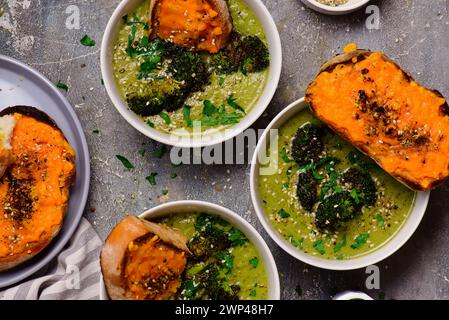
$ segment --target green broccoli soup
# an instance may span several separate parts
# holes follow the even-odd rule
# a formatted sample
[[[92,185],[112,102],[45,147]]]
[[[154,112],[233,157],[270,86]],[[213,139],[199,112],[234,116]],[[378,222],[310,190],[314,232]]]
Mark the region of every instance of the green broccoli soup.
[[[192,254],[188,258],[186,268],[182,276],[182,283],[178,298],[184,300],[201,300],[205,299],[222,300],[256,300],[268,298],[267,275],[262,259],[255,246],[248,240],[244,234],[224,220],[216,216],[202,213],[184,213],[180,214],[174,214],[157,222],[179,230],[189,239],[187,243]]]
[[[142,118],[147,125],[162,132],[182,136],[194,133],[209,134],[226,129],[240,122],[257,102],[265,87],[268,79],[270,60],[266,37],[260,21],[243,0],[227,0],[233,29],[223,47],[217,52],[212,53],[208,51],[184,46],[179,46],[169,39],[165,40],[151,34],[152,22],[148,20],[151,1],[146,0],[130,14],[124,17],[113,50],[113,70],[117,86],[123,99],[131,110]]]
[[[364,155],[331,131],[311,114],[308,109],[300,112],[279,129],[278,171],[275,175],[259,176],[259,189],[265,212],[274,227],[288,242],[305,253],[326,259],[351,259],[364,255],[377,249],[394,236],[407,219],[414,204],[415,193],[404,186],[386,173],[369,158]]]

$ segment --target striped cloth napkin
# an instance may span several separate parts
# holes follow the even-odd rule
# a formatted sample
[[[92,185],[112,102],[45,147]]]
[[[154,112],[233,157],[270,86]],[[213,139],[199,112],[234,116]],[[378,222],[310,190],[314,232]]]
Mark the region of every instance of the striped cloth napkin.
[[[82,218],[80,225],[72,238],[63,251],[45,267],[35,274],[26,282],[14,287],[8,289],[0,293],[0,300],[98,300],[100,289],[100,278],[99,255],[102,243],[96,232],[87,220]]]

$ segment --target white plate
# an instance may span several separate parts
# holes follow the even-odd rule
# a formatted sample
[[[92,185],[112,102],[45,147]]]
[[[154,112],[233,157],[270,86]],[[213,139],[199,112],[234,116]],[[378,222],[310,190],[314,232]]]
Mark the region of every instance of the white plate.
[[[249,223],[233,211],[211,203],[200,201],[177,201],[164,204],[156,207],[145,212],[138,217],[150,220],[161,218],[171,214],[181,213],[202,212],[219,216],[244,233],[251,243],[254,245],[261,256],[267,273],[268,283],[268,300],[280,300],[280,284],[279,277],[275,261],[270,250],[261,236]],[[102,278],[102,282],[100,288],[100,299],[105,300],[109,299]]]
[[[68,209],[58,236],[41,252],[30,260],[10,270],[0,273],[0,288],[12,285],[32,275],[48,263],[60,252],[71,237],[76,229],[83,214],[89,190],[90,175],[89,154],[85,136],[78,118],[69,103],[56,86],[35,70],[24,64],[11,58],[0,55],[0,111],[10,106],[23,105],[35,107],[49,115],[56,123],[61,130],[76,153],[76,181],[71,193]]]
[[[101,68],[105,86],[109,96],[115,107],[126,120],[136,129],[148,137],[165,144],[181,147],[200,147],[214,145],[230,139],[236,136],[252,125],[263,113],[272,99],[277,88],[281,72],[282,60],[281,42],[277,28],[269,12],[260,0],[244,0],[247,4],[255,13],[261,22],[263,26],[268,42],[270,54],[270,70],[266,86],[261,96],[258,101],[248,114],[237,124],[225,130],[203,135],[203,134],[179,136],[175,139],[168,134],[157,130],[148,126],[141,118],[128,108],[127,104],[122,98],[115,82],[112,65],[113,51],[114,43],[117,37],[117,33],[123,22],[122,17],[131,12],[145,0],[123,0],[114,12],[106,28],[103,39],[101,53]]]
[[[250,181],[251,195],[253,204],[258,217],[267,232],[271,237],[281,248],[294,257],[306,263],[320,268],[332,270],[350,270],[362,268],[377,263],[391,255],[404,245],[413,234],[419,225],[425,213],[429,199],[430,192],[416,192],[415,201],[413,208],[403,226],[384,244],[379,248],[372,252],[355,259],[347,260],[329,260],[310,255],[299,250],[286,240],[273,226],[269,220],[264,210],[258,189],[259,170],[260,166],[258,160],[259,154],[265,153],[262,147],[268,146],[267,141],[270,129],[278,129],[299,112],[308,106],[303,98],[286,107],[269,125],[262,136],[255,151],[251,166]]]

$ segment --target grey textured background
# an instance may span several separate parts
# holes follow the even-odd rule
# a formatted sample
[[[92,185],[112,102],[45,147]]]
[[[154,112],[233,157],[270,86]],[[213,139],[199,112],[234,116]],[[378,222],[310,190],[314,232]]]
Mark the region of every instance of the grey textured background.
[[[0,49],[0,53],[19,59],[36,68],[54,82],[62,81],[69,85],[68,98],[82,122],[90,146],[92,171],[90,197],[85,215],[104,239],[114,225],[127,213],[137,214],[166,200],[196,199],[209,201],[226,206],[242,215],[258,229],[267,241],[275,257],[281,276],[282,299],[328,299],[337,292],[349,289],[361,289],[376,299],[379,294],[396,299],[449,299],[449,216],[446,211],[449,206],[448,184],[432,192],[430,206],[421,225],[409,242],[392,257],[379,264],[381,271],[381,290],[369,290],[365,288],[366,270],[346,272],[330,272],[305,265],[286,254],[271,241],[261,227],[252,208],[249,191],[249,166],[196,165],[172,168],[167,153],[161,160],[153,156],[153,150],[161,146],[137,132],[121,117],[112,105],[101,83],[99,51],[103,30],[119,0],[0,0]],[[274,18],[282,38],[284,57],[283,71],[277,93],[266,114],[255,124],[254,128],[264,128],[273,117],[288,104],[300,97],[322,63],[349,42],[354,40],[360,47],[384,51],[414,75],[417,80],[449,96],[449,84],[447,76],[449,36],[448,0],[415,0],[371,1],[381,9],[381,30],[368,30],[365,26],[366,15],[363,11],[342,17],[332,17],[319,14],[305,8],[299,0],[263,0]],[[81,10],[81,30],[69,30],[65,28],[66,8],[74,3]],[[134,171],[125,171],[115,157],[116,153],[124,155],[137,166]],[[97,40],[96,47],[88,48],[78,43],[85,33]],[[157,172],[158,185],[152,188],[144,178],[152,172]],[[170,191],[167,197],[160,197],[164,186]],[[178,173],[177,179],[169,179],[170,173]],[[147,151],[143,158],[138,151],[143,148]],[[298,285],[301,289],[301,295],[294,290]]]

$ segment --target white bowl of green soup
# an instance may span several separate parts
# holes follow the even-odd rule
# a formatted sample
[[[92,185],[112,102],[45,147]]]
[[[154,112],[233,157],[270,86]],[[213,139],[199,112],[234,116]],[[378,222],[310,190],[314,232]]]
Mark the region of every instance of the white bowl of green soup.
[[[233,297],[220,297],[224,299],[257,300],[280,300],[280,288],[278,272],[273,256],[263,239],[253,227],[236,213],[217,205],[199,201],[178,201],[160,205],[144,213],[139,217],[147,220],[164,224],[181,232],[186,236],[188,245],[192,253],[188,259],[186,270],[183,276],[180,299],[192,299],[196,300],[217,295],[209,290],[215,290],[212,279],[204,280],[204,274],[214,274],[216,269],[219,271],[220,283],[228,291],[233,293]],[[212,243],[206,247],[214,253],[207,255],[207,259],[202,258],[203,251],[202,247],[204,241]],[[224,238],[217,243],[213,242],[220,237]]]
[[[216,144],[232,138],[245,130],[260,117],[270,102],[276,90],[281,73],[282,57],[280,37],[272,17],[260,0],[218,0],[202,2],[188,0],[197,6],[203,4],[209,6],[203,10],[186,9],[180,17],[167,24],[167,13],[171,6],[178,8],[189,2],[177,0],[125,0],[120,2],[108,24],[102,41],[101,68],[105,87],[115,107],[131,125],[146,136],[165,144],[181,147],[199,147]],[[226,17],[232,31],[220,47],[201,47],[201,42],[208,37],[201,38],[195,47],[179,45],[175,37],[182,37],[181,27],[190,28],[191,16],[201,13],[212,25],[212,16]],[[173,36],[166,37],[166,26],[173,25]],[[209,7],[214,3],[222,3],[222,8]],[[225,28],[218,27],[217,34],[221,34]],[[187,22],[181,25],[184,18]]]
[[[259,142],[253,159],[251,171],[251,196],[257,215],[267,232],[280,247],[299,260],[317,267],[333,270],[351,270],[365,267],[383,260],[399,249],[412,235],[418,226],[425,212],[429,198],[429,192],[414,192],[386,173],[370,159],[341,138],[313,116],[304,99],[300,99],[283,110],[270,124]]]

